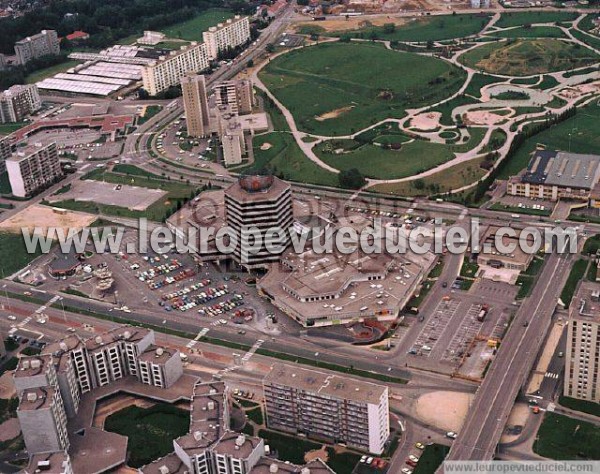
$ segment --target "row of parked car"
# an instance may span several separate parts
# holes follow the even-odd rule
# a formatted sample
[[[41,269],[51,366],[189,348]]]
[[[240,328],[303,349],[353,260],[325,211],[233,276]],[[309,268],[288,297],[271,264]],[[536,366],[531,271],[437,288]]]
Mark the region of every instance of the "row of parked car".
[[[181,296],[178,296],[167,301],[160,301],[159,304],[164,307],[166,311],[170,311],[173,309],[178,309],[181,311],[186,311],[195,307],[201,304],[205,304],[210,301],[217,299],[229,293],[228,288],[226,284],[221,284],[213,288],[207,288],[203,291],[194,295],[185,294]]]
[[[207,286],[211,283],[211,279],[204,279],[192,285],[184,287],[184,288],[161,296],[162,301],[167,301],[190,293],[198,290]]]
[[[195,270],[189,268],[173,276],[168,276],[162,280],[158,281],[150,280],[147,282],[150,289],[153,290],[181,281],[185,279],[190,278],[195,275]]]
[[[223,301],[211,306],[206,306],[198,310],[199,314],[207,316],[214,316],[226,313],[242,305],[243,303],[243,296],[236,293],[233,297],[225,301]]]

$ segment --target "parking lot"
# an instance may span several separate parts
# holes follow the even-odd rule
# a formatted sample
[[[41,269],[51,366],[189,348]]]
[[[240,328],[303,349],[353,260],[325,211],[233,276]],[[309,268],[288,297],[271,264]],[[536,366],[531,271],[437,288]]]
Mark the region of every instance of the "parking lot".
[[[481,376],[487,361],[493,352],[492,341],[500,341],[516,308],[513,304],[517,289],[513,285],[481,279],[476,281],[469,291],[456,290],[453,285],[448,294],[443,297],[431,314],[421,314],[414,324],[422,325],[409,351],[408,360],[411,366],[452,374],[462,374],[477,378]]]

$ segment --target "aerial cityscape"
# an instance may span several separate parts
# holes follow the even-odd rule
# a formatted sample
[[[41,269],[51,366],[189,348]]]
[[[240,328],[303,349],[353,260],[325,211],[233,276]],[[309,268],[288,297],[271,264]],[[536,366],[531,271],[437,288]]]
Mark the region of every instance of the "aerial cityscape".
[[[333,0],[0,0],[0,474],[439,474],[479,472],[600,473],[600,3],[596,0]]]

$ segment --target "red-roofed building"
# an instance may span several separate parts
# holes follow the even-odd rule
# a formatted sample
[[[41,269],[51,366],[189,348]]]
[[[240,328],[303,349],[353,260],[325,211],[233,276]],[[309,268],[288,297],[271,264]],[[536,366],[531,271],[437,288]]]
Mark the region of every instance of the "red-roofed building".
[[[70,41],[84,41],[88,39],[89,39],[90,35],[87,33],[83,31],[74,31],[74,32],[66,36],[66,39]]]

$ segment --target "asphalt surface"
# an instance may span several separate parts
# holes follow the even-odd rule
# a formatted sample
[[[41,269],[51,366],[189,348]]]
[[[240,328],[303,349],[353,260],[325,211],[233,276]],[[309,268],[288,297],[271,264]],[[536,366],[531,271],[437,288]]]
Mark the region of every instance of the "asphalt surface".
[[[515,400],[530,371],[551,322],[551,317],[557,303],[557,296],[560,292],[571,265],[572,257],[552,254],[548,258],[530,297],[520,307],[485,378],[476,395],[460,434],[453,444],[447,460],[493,460],[497,445]]]

